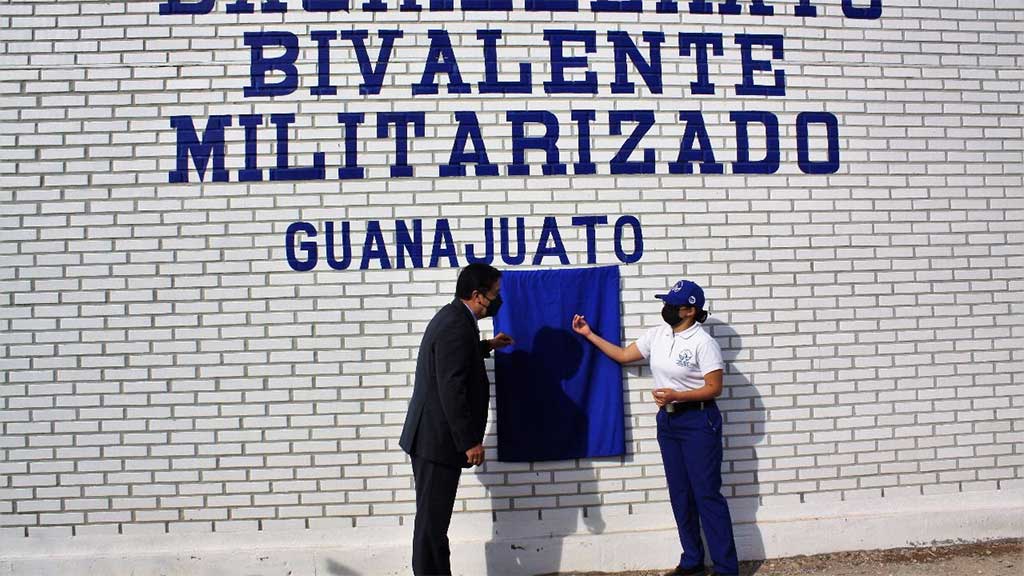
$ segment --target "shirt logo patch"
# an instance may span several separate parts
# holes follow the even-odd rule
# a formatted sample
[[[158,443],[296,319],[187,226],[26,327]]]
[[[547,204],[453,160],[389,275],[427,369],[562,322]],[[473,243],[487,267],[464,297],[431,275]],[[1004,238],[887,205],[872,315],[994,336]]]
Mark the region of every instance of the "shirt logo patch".
[[[689,350],[685,350],[680,352],[675,362],[679,367],[689,368],[694,367],[693,360],[693,353]]]

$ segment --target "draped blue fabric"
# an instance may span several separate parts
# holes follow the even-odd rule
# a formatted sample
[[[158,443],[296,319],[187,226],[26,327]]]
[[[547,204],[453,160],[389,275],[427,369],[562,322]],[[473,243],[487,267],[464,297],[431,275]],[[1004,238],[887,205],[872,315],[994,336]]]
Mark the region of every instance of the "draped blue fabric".
[[[503,271],[501,292],[504,303],[494,320],[495,332],[504,332],[515,339],[515,345],[495,353],[498,456],[499,461],[538,461],[619,455],[625,453],[622,373],[621,367],[571,329],[573,314],[583,314],[594,331],[612,343],[619,344],[621,328],[618,266],[592,268],[518,271]]]

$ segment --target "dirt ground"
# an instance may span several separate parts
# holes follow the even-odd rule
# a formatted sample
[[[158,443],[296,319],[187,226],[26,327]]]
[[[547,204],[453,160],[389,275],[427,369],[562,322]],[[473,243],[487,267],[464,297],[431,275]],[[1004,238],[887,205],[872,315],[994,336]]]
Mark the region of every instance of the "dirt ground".
[[[748,562],[741,562],[741,576],[962,576],[1021,576],[1024,572],[1024,538],[976,543],[885,550],[846,552]],[[637,571],[613,573],[561,573],[556,576],[660,576],[672,568],[659,571]]]

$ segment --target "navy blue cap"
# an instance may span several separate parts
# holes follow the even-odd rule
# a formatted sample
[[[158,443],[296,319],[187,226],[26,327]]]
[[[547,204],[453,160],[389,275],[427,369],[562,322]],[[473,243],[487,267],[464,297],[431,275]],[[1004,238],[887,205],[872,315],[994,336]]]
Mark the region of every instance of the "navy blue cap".
[[[702,288],[694,282],[687,280],[680,280],[670,289],[668,293],[656,295],[657,298],[661,299],[667,304],[674,306],[689,306],[704,309],[705,299]]]

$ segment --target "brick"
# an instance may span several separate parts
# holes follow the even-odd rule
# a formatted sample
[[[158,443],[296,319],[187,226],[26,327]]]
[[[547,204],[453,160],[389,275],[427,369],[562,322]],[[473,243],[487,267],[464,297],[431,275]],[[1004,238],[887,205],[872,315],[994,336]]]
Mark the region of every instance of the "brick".
[[[685,249],[685,272],[706,284],[713,312],[711,328],[731,358],[725,397],[726,483],[731,496],[759,496],[763,505],[829,506],[834,502],[1013,487],[1020,407],[1014,405],[1014,298],[1019,270],[1020,126],[1017,78],[999,72],[1014,67],[1011,24],[993,10],[905,10],[898,30],[845,29],[826,15],[785,31],[796,43],[786,58],[799,62],[825,54],[828,65],[787,71],[788,98],[763,105],[792,113],[812,104],[842,115],[841,171],[823,176],[786,172],[755,177],[732,174],[726,114],[704,114],[726,174],[669,175],[660,158],[656,175],[543,176],[445,179],[432,168],[449,156],[453,110],[475,109],[488,139],[510,106],[532,107],[540,92],[488,100],[442,93],[428,115],[427,137],[412,139],[415,179],[389,178],[390,143],[368,138],[358,157],[372,177],[339,184],[332,174],[342,149],[329,102],[302,102],[290,156],[301,164],[313,150],[329,151],[326,182],[214,182],[170,184],[175,152],[167,115],[260,112],[237,91],[249,70],[213,56],[240,46],[238,18],[216,13],[170,27],[141,7],[124,14],[108,3],[61,3],[9,9],[7,68],[0,107],[7,172],[1,176],[8,278],[0,322],[5,354],[0,416],[10,489],[33,491],[40,512],[62,514],[110,499],[115,510],[60,517],[72,524],[47,526],[37,514],[10,529],[17,534],[148,534],[398,525],[410,516],[411,470],[396,443],[409,399],[419,338],[426,323],[455,287],[452,269],[357,269],[365,220],[380,219],[390,243],[394,218],[423,218],[429,252],[433,219],[449,217],[457,243],[480,242],[484,217],[526,216],[531,250],[543,215],[556,215],[572,264],[585,262],[584,231],[567,223],[575,213],[636,214],[644,224],[645,254],[636,265],[622,266],[623,335],[628,342],[659,321],[653,294],[676,281]],[[630,458],[587,468],[578,463],[489,464],[486,483],[465,479],[460,509],[489,511],[536,520],[582,505],[614,515],[666,503],[656,432],[647,399],[650,369],[625,370]],[[288,270],[280,244],[285,226],[297,219],[353,221],[355,268],[301,273]],[[380,96],[346,105],[370,112],[392,109],[419,75],[397,68]],[[641,145],[673,156],[682,127],[659,121],[676,110],[655,96],[659,122]],[[509,23],[509,57],[532,60],[543,23]],[[592,126],[595,162],[602,163],[619,148],[602,111]],[[425,58],[424,24],[406,23],[406,57]],[[617,263],[612,225],[598,226],[598,263]],[[242,139],[237,121],[227,130],[229,166],[237,177]],[[331,73],[345,94],[359,81],[358,71],[338,60]],[[594,60],[604,104],[610,101],[608,60]],[[160,66],[186,51],[208,65]],[[545,103],[568,126],[569,99]],[[491,147],[491,161],[507,165],[512,155],[506,145]],[[252,500],[281,488],[300,500]],[[666,75],[667,87],[687,96],[688,81]],[[457,53],[477,41],[452,28]],[[583,10],[567,17],[582,24],[604,21]],[[282,17],[285,26],[306,25],[295,9]],[[275,162],[260,152],[261,168]]]

